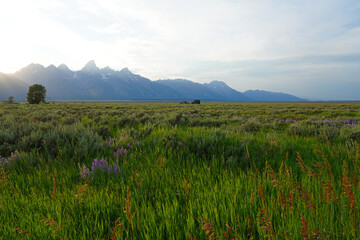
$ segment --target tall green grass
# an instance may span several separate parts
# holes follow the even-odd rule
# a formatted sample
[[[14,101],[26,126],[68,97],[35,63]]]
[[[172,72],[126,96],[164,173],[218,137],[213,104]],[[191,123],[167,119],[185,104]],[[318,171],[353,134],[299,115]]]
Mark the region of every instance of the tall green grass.
[[[4,239],[213,239],[341,239],[355,239],[360,237],[359,212],[359,192],[360,151],[358,134],[359,130],[360,104],[224,104],[214,103],[194,106],[185,106],[174,104],[87,104],[79,105],[67,104],[34,106],[21,104],[16,106],[0,105],[0,155],[7,158],[17,149],[21,155],[17,159],[0,167],[0,236]],[[99,172],[91,176],[81,177],[78,163],[89,168],[95,158],[104,158],[110,163],[119,165],[123,173],[110,175]],[[115,157],[116,148],[127,148],[128,152],[122,157]],[[121,139],[112,145],[103,145],[114,138]],[[141,144],[134,144],[134,138]]]

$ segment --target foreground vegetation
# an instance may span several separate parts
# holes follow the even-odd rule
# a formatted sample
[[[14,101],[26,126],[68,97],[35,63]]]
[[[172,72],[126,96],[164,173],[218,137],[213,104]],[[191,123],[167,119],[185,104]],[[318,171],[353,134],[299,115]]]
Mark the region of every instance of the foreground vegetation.
[[[0,235],[2,239],[230,239],[356,239],[360,237],[359,203],[360,197],[359,172],[360,162],[360,104],[260,104],[211,103],[195,105],[129,103],[125,104],[108,104],[0,105]]]

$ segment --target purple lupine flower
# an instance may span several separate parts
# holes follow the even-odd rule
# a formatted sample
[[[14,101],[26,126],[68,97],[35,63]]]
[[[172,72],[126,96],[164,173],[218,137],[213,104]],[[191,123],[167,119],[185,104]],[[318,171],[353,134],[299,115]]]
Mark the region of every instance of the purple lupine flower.
[[[338,122],[338,124],[342,124],[348,126],[354,126],[359,123],[358,122],[358,121],[354,119],[337,119],[333,120],[325,119],[310,119],[314,122],[319,121],[319,122],[326,123],[332,126],[336,125]]]
[[[11,160],[15,160],[20,156],[17,150],[14,151],[16,152],[11,152],[10,160],[11,158]]]
[[[94,170],[98,165],[99,167],[99,160],[97,159],[95,159],[92,164],[92,171],[94,171]]]
[[[274,120],[277,121],[281,123],[285,123],[285,120],[277,118]]]
[[[252,120],[257,121],[259,120],[258,117],[250,117],[249,120],[252,121]]]
[[[127,149],[125,148],[118,148],[116,152],[114,154],[117,159],[124,156],[127,152]]]
[[[80,171],[80,176],[83,177],[89,176],[91,172],[90,171],[85,165],[81,166],[79,162],[78,164]]]
[[[5,157],[1,157],[0,160],[0,165],[4,165],[3,164],[7,163],[7,159]]]
[[[108,169],[107,163],[105,159],[104,161],[103,157],[100,161],[97,159],[95,159],[93,164],[94,166],[92,170],[94,171],[97,168],[99,168],[105,171],[109,170]],[[95,162],[95,166],[94,164]]]
[[[0,165],[6,165],[4,164],[10,165],[12,161],[13,162],[16,161],[20,156],[19,152],[16,149],[13,153],[12,151],[11,154],[8,158],[4,157],[1,157],[0,160]]]
[[[113,138],[109,140],[102,144],[103,148],[105,146],[112,146],[119,140],[117,138]]]
[[[113,169],[115,174],[118,174],[119,170],[119,167],[115,164],[113,164]]]
[[[120,172],[121,175],[122,173],[122,171],[117,164],[109,165],[107,161],[104,159],[98,160],[98,158],[97,158],[93,161],[92,166],[92,170],[90,171],[85,165],[81,166],[79,162],[78,164],[80,171],[80,176],[83,177],[88,176],[92,176],[94,173],[95,175],[96,169],[97,169],[105,173],[106,174],[116,174],[116,175]]]
[[[93,171],[97,168],[99,168],[103,170],[103,171],[107,173],[111,173],[113,169],[112,168],[107,162],[106,160],[102,158],[100,161],[97,161],[97,167],[96,165]]]

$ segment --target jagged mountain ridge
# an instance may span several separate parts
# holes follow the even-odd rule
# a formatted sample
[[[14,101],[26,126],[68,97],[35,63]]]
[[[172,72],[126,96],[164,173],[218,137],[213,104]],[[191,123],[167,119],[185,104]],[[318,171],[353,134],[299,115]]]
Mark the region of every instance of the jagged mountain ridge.
[[[202,84],[183,79],[152,81],[144,77],[133,73],[127,68],[117,71],[108,67],[102,68],[97,67],[94,61],[89,61],[80,71],[71,71],[64,63],[57,67],[53,65],[46,67],[39,64],[31,64],[15,73],[7,76],[15,81],[25,82],[26,87],[36,83],[44,85],[47,90],[47,100],[189,100],[196,99],[214,101],[304,101],[304,100],[288,94],[261,91],[262,95],[259,97],[253,92],[249,91],[242,93],[233,89],[221,81],[214,81],[210,83]],[[4,99],[8,97],[8,93],[1,93],[0,98]],[[26,99],[26,93],[23,93],[21,100]]]
[[[181,99],[181,96],[175,91],[170,88],[155,83],[146,78],[132,73],[126,68],[119,71],[115,71],[108,67],[100,69],[96,65],[94,61],[90,61],[79,71],[71,71],[66,65],[62,64],[58,67],[51,65],[46,68],[37,64],[31,64],[15,73],[14,76],[30,84],[38,83],[46,86],[48,99],[55,100],[134,100],[141,99],[145,100],[158,99]]]

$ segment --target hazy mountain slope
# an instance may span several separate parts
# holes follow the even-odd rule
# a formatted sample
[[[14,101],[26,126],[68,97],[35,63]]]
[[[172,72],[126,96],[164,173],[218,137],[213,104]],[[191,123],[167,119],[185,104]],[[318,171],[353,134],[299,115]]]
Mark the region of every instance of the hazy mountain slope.
[[[125,68],[120,71],[114,71],[114,77],[109,78],[108,82],[114,87],[117,91],[122,92],[122,95],[127,95],[127,99],[181,99],[182,95],[177,91],[171,88],[157,83],[150,80],[139,75],[134,74]]]
[[[253,100],[254,101],[275,102],[292,102],[307,101],[307,100],[299,98],[295,96],[288,94],[279,92],[275,92],[260,90],[249,90],[242,93],[247,97]]]
[[[158,83],[162,85],[167,86],[177,91],[182,95],[184,99],[190,99],[211,100],[227,100],[220,94],[219,94],[206,86],[202,84],[193,82],[188,80],[180,79],[177,79],[173,80],[159,80],[155,82]]]
[[[213,91],[223,96],[224,98],[224,100],[231,101],[249,101],[250,99],[242,93],[235,90],[230,87],[225,83],[221,81],[213,81],[209,83],[205,83],[204,85]]]
[[[28,84],[20,80],[13,76],[7,74],[1,73],[0,74],[0,100],[7,100],[9,96],[11,96],[15,97],[14,101],[22,101],[26,100],[26,97],[29,86]]]

